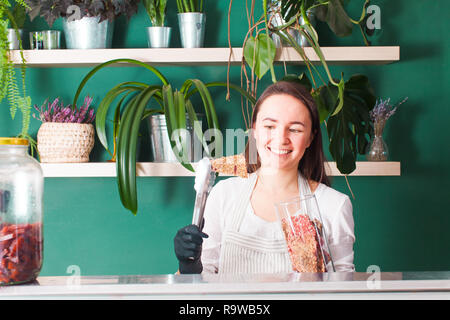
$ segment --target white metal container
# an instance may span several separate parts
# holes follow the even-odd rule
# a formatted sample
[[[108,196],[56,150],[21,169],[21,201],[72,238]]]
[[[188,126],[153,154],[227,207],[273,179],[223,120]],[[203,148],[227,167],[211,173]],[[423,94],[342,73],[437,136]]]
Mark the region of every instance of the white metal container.
[[[78,20],[68,21],[68,19],[63,19],[63,26],[67,49],[102,49],[111,47],[113,34],[114,23],[106,20],[99,22],[100,18],[99,16],[95,17],[84,17]]]
[[[16,50],[20,49],[19,40],[17,37],[17,35],[16,30],[12,28],[8,28],[7,30],[8,48],[10,50]],[[23,36],[24,32],[23,29],[18,29],[18,32],[20,37],[22,41],[22,47],[23,45]]]
[[[157,114],[149,117],[149,127],[152,153],[154,162],[179,162],[172,149],[167,128],[165,116],[164,114]],[[202,155],[202,150],[200,142],[195,135],[192,127],[186,114],[186,126],[189,142],[190,140],[190,148],[186,157],[189,162],[195,162],[201,159]],[[197,114],[198,121],[202,121],[202,115]]]
[[[172,27],[163,27],[154,26],[150,27],[147,27],[147,33],[148,47],[151,48],[168,48],[170,44],[171,28]]]
[[[182,48],[199,48],[203,47],[205,32],[206,15],[203,13],[193,12],[188,13],[182,13],[178,14],[178,18]]]

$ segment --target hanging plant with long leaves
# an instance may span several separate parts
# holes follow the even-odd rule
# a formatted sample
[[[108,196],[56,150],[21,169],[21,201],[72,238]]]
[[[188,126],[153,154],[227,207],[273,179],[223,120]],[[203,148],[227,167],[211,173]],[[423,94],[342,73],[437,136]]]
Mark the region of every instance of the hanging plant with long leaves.
[[[140,123],[147,117],[155,113],[164,114],[170,142],[175,155],[181,164],[190,171],[194,170],[187,157],[188,151],[187,140],[180,136],[187,131],[186,112],[190,123],[194,130],[194,134],[202,143],[202,149],[207,155],[211,155],[203,135],[202,129],[199,125],[197,116],[190,98],[195,94],[199,93],[209,129],[219,129],[219,123],[213,100],[207,87],[219,86],[226,87],[227,83],[215,82],[206,84],[197,79],[187,79],[183,84],[180,90],[174,90],[162,73],[152,66],[133,59],[114,59],[101,64],[92,69],[82,80],[76,92],[73,102],[75,104],[88,80],[96,73],[104,68],[116,63],[135,65],[145,68],[158,78],[161,84],[150,84],[133,81],[123,82],[110,89],[100,102],[96,115],[96,129],[99,140],[105,149],[111,154],[116,165],[118,188],[122,205],[134,214],[138,211],[137,187],[136,182],[136,150]],[[115,105],[113,132],[114,151],[110,151],[106,130],[107,113],[117,98],[119,102]],[[238,86],[231,85],[231,87],[239,92],[252,103],[256,103],[254,98]],[[156,101],[160,108],[147,108],[152,100]]]

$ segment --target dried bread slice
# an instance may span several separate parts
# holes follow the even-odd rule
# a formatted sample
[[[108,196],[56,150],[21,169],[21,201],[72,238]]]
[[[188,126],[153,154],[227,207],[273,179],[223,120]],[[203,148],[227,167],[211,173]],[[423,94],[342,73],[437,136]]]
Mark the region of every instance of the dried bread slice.
[[[211,166],[213,170],[219,173],[226,175],[238,176],[244,178],[248,177],[247,167],[245,157],[242,153],[238,155],[223,157],[211,160]]]

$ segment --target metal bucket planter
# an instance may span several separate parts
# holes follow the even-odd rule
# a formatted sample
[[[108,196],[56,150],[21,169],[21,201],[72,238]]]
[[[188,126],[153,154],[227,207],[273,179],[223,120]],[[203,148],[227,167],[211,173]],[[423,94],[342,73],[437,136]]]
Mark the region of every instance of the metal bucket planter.
[[[38,131],[37,138],[37,148],[39,153],[40,161],[43,163],[68,163],[89,162],[89,155],[93,148],[94,144],[94,134],[95,130],[93,124],[68,123],[44,122]]]
[[[29,33],[30,37],[30,49],[34,50],[47,49],[60,49],[60,36],[61,32],[58,30],[45,30],[43,31],[37,31]]]
[[[170,142],[165,118],[165,114],[156,114],[149,117],[149,126],[151,146],[154,162],[179,162],[172,149]],[[190,149],[188,150],[187,161],[191,162],[195,162],[200,160],[202,156],[201,142],[197,138],[194,133],[192,126],[191,127],[187,114],[186,126],[190,139]],[[202,115],[197,114],[199,121],[202,121]]]
[[[16,50],[20,49],[19,40],[17,37],[17,34],[15,29],[9,28],[7,29],[8,49],[11,50]],[[22,46],[24,46],[23,44],[24,44],[23,40],[24,30],[22,29],[18,29],[18,31],[21,41],[22,41]]]
[[[163,27],[154,26],[150,27],[147,27],[147,31],[148,47],[151,48],[168,48],[170,43],[171,29],[171,27]]]
[[[310,47],[310,45],[306,37],[305,37],[297,30],[293,28],[288,28],[287,32],[290,34],[301,47]],[[272,25],[275,27],[281,26],[285,24],[284,20],[279,12],[276,12],[271,20]],[[272,34],[272,38],[275,43],[276,47],[288,46],[290,45],[283,40],[276,34]],[[315,27],[316,25],[315,15],[313,10],[307,10],[307,16],[312,26]],[[300,26],[305,24],[303,17],[300,17],[298,22]]]
[[[114,23],[107,20],[100,22],[99,23],[100,17],[83,17],[82,19],[74,20],[69,22],[67,18],[63,20],[63,26],[67,49],[102,49],[111,47],[113,34]]]
[[[180,32],[181,42],[183,48],[199,48],[203,47],[205,32],[206,15],[203,13],[193,12],[188,13],[178,13],[178,19]]]

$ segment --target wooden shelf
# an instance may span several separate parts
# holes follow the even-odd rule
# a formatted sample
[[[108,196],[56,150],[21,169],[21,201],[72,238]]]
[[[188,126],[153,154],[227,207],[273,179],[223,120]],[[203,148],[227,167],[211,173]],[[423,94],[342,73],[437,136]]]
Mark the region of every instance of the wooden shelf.
[[[115,163],[107,162],[91,162],[87,163],[42,163],[41,166],[45,177],[116,177],[116,171]],[[137,164],[137,175],[143,177],[192,177],[196,174],[182,167],[180,163],[160,163],[142,162]],[[350,176],[400,176],[401,172],[400,167],[400,162],[369,162],[363,161],[357,163],[357,168]],[[327,174],[333,176],[341,176],[341,173],[337,170],[335,162],[328,162]],[[193,163],[194,169],[197,163]]]
[[[240,64],[242,59],[242,48],[233,48],[231,56],[229,48],[194,48],[190,49],[180,48],[157,49],[141,48],[127,48],[123,49],[92,49],[88,50],[70,49],[44,50],[24,50],[24,56],[28,67],[74,67],[93,66],[113,59],[124,58],[134,59],[154,65],[224,65],[230,60],[233,65]],[[322,50],[326,60],[330,64],[385,64],[400,60],[400,46],[389,46],[375,47],[323,47]],[[277,50],[276,61],[292,64],[303,64],[301,57],[293,48],[285,48]],[[305,52],[311,61],[316,63],[321,62],[312,48],[305,48]],[[11,59],[16,66],[21,64],[20,52],[16,50],[11,50]]]

